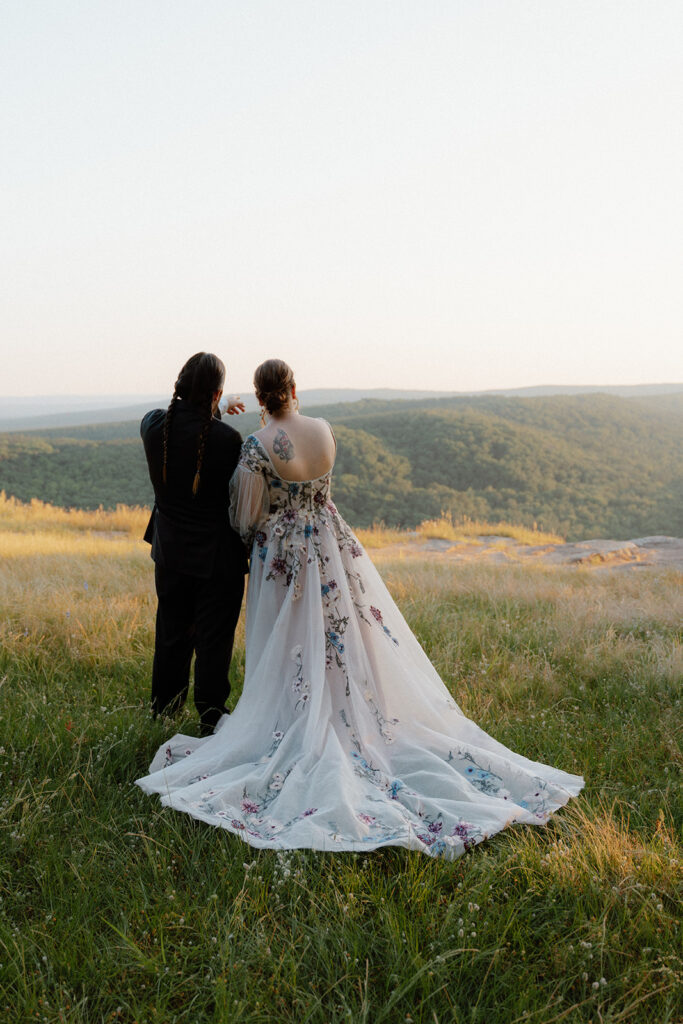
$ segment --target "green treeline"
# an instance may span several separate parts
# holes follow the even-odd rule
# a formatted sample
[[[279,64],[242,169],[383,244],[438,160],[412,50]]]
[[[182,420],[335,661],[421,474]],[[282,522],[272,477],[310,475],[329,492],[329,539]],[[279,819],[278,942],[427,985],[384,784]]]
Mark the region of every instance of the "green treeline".
[[[542,398],[456,398],[424,402],[366,401],[304,411],[330,419],[339,441],[333,488],[334,500],[355,527],[382,521],[387,525],[408,527],[447,511],[455,518],[502,519],[561,533],[570,539],[607,536],[624,538],[650,534],[683,535],[683,395],[628,399],[596,394]],[[60,505],[89,508],[151,503],[152,497],[137,423],[121,423],[0,435],[0,488],[24,501],[34,497]],[[245,435],[259,426],[255,414],[230,421]]]

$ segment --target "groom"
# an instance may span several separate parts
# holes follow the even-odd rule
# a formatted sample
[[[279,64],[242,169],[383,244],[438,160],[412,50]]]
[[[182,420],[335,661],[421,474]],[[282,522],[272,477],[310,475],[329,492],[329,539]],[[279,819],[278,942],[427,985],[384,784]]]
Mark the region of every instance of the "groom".
[[[226,709],[225,704],[230,691],[228,676],[234,637],[244,590],[244,575],[248,568],[244,546],[229,524],[229,482],[238,462],[242,436],[221,420],[218,408],[225,376],[225,365],[213,354],[200,352],[190,358],[180,371],[169,408],[152,410],[143,417],[140,430],[156,499],[144,539],[151,544],[158,601],[151,701],[153,715],[174,713],[183,707],[188,693],[191,661],[194,652],[194,702],[199,714],[201,735],[209,735]]]

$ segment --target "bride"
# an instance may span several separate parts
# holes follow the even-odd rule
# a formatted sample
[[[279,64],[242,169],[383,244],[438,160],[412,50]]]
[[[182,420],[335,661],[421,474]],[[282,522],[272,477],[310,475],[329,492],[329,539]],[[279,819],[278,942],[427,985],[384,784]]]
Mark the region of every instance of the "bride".
[[[361,851],[392,844],[451,859],[512,823],[542,824],[583,787],[583,778],[528,759],[506,748],[463,715],[403,618],[367,554],[330,500],[330,487],[336,444],[328,423],[299,414],[293,373],[286,363],[272,359],[256,369],[255,394],[271,421],[246,439],[232,484],[231,521],[250,548],[251,562],[246,615],[246,663],[243,693],[232,715],[221,718],[214,734],[201,740],[177,734],[157,752],[147,776],[136,783],[146,792],[160,794],[163,804],[230,831],[255,847]]]

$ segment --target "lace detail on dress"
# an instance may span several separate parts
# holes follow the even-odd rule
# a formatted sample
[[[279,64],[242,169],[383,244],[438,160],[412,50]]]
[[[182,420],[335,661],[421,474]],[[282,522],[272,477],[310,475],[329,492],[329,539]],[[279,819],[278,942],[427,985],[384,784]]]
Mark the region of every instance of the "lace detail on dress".
[[[242,445],[239,461],[238,465],[248,470],[253,473],[257,473],[261,471],[266,463],[265,452],[254,435],[249,435]]]

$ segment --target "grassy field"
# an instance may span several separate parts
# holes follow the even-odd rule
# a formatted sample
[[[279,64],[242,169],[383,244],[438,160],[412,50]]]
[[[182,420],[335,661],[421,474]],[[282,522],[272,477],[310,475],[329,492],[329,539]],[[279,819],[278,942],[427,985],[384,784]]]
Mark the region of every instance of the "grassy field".
[[[446,514],[438,518],[424,521],[411,531],[389,528],[381,524],[372,527],[357,530],[357,535],[367,549],[380,549],[394,544],[409,545],[414,542],[423,542],[430,539],[439,539],[457,542],[480,543],[479,537],[503,537],[512,539],[520,544],[532,546],[561,544],[565,540],[558,535],[535,529],[530,529],[502,521],[487,523],[465,517],[459,522]]]
[[[154,601],[149,548],[138,540],[144,510],[71,515],[37,505],[31,509],[0,502],[0,804],[0,1019],[15,1022],[292,1022],[514,1024],[568,1022],[673,1024],[682,1020],[681,895],[681,576],[647,570],[619,573],[469,564],[455,568],[410,556],[393,560],[378,544],[372,554],[402,610],[464,711],[503,743],[529,756],[586,776],[586,790],[544,828],[509,829],[451,864],[397,849],[364,855],[257,852],[234,838],[160,806],[132,785],[175,724],[150,721],[146,707],[152,658]],[[233,666],[235,701],[243,668],[242,629]],[[196,717],[188,710],[179,728],[194,733]]]

